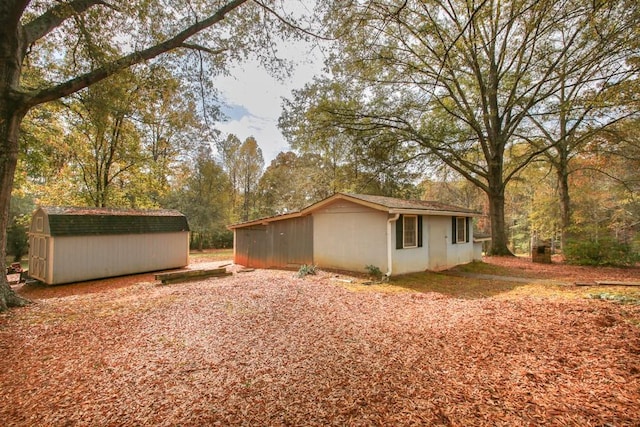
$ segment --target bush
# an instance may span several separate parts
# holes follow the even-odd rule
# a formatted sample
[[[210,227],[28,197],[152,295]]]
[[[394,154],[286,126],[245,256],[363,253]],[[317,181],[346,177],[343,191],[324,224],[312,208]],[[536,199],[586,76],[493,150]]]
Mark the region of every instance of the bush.
[[[620,243],[610,238],[606,238],[595,241],[590,240],[580,241],[572,241],[568,242],[564,250],[565,259],[567,263],[577,265],[604,266],[632,266],[640,261],[640,255],[634,252],[631,245]]]
[[[22,257],[28,253],[28,240],[27,227],[21,224],[15,222],[7,228],[7,245],[6,249],[8,254],[12,255],[15,262],[19,262],[22,258]]]
[[[315,275],[317,271],[317,267],[315,265],[311,265],[303,264],[298,271],[298,277],[302,278],[308,275]]]
[[[376,266],[372,265],[366,265],[365,268],[373,279],[380,281],[382,279],[383,275],[382,271]]]

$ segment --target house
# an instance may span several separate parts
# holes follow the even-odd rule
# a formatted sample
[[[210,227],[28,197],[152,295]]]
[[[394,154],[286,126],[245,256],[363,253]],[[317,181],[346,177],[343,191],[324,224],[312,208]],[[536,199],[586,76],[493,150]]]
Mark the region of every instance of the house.
[[[152,271],[183,267],[188,264],[189,246],[189,229],[186,217],[175,210],[138,210],[93,208],[41,207],[33,213],[29,234],[29,276],[50,285],[82,281]]]
[[[477,259],[481,242],[473,242],[473,219],[481,214],[472,210],[430,201],[408,200],[379,196],[343,193],[338,193],[297,212],[236,224],[228,226],[234,233],[234,262],[248,267],[269,268],[297,267],[303,264],[314,264],[321,268],[355,271],[366,271],[366,266],[375,266],[388,275],[394,275],[427,270],[442,270]]]

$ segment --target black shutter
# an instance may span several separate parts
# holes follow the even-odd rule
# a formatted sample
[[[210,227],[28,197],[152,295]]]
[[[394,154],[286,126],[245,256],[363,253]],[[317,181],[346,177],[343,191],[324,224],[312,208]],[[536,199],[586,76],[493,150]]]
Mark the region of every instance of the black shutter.
[[[418,238],[418,247],[422,247],[423,245],[423,216],[419,215],[418,217],[417,215]]]
[[[471,218],[470,217],[466,217],[466,241],[467,243],[470,242],[470,230],[471,232],[470,222]]]
[[[452,217],[452,238],[451,240],[452,244],[456,244],[457,242],[457,232],[456,223],[457,219],[454,215],[454,217]]]
[[[403,247],[403,215],[400,215],[398,219],[396,221],[396,249],[402,249]]]

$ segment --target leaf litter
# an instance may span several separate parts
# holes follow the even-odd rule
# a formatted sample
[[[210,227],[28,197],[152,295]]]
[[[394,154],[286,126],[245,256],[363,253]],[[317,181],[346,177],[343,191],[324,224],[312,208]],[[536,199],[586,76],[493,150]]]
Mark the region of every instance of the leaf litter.
[[[333,276],[324,272],[301,279],[286,271],[258,270],[239,275],[160,287],[144,275],[111,280],[118,285],[101,287],[99,291],[75,294],[62,290],[38,300],[37,304],[0,315],[0,357],[4,362],[0,378],[0,419],[8,426],[107,425],[341,425],[525,426],[536,425],[600,426],[640,426],[640,308],[636,305],[620,305],[605,300],[528,298],[506,299],[493,298],[457,299],[434,293],[351,292],[332,280]]]

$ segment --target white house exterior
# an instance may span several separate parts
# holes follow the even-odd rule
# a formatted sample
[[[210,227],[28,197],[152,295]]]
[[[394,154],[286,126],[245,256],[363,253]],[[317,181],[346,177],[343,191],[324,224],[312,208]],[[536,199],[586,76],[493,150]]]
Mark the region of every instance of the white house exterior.
[[[440,203],[416,200],[411,201],[387,197],[355,194],[339,193],[297,212],[229,226],[234,232],[234,258],[236,263],[256,267],[291,267],[304,263],[317,265],[322,268],[355,271],[366,271],[366,266],[372,265],[389,275],[393,275],[430,270],[442,270],[478,259],[474,250],[472,218],[479,216],[479,212]],[[276,254],[280,249],[293,246],[305,247],[304,254],[297,252],[295,262],[287,253]],[[300,225],[303,218],[305,222],[304,232]],[[273,232],[276,225],[279,232]],[[286,236],[295,236],[295,240]]]
[[[33,213],[29,234],[29,276],[47,284],[60,284],[182,267],[188,265],[189,247],[189,230],[187,220],[181,213],[171,210],[134,210],[91,208],[41,207]]]

